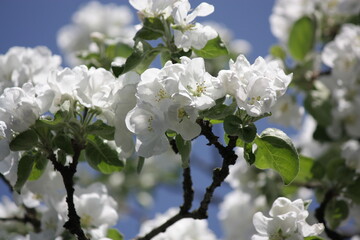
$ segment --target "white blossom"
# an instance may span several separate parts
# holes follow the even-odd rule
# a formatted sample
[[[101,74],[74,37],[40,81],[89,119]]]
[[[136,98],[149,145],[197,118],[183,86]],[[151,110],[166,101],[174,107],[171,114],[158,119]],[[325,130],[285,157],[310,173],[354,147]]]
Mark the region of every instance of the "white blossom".
[[[127,114],[126,119],[125,119],[127,128],[137,136],[135,149],[139,155],[145,157],[149,157],[165,152],[169,143],[165,135],[165,132],[168,128],[167,121],[166,123],[164,113],[149,104],[144,102],[139,104]]]
[[[212,76],[206,72],[205,68],[204,59],[198,58],[190,59],[186,57],[182,57],[181,62],[184,66],[184,72],[180,75],[179,80],[179,94],[189,96],[192,100],[196,108],[200,110],[204,110],[209,108],[215,105],[215,100],[220,98],[225,95],[225,91],[222,85],[220,80]]]
[[[273,114],[269,117],[269,121],[285,126],[289,126],[298,129],[300,128],[302,120],[304,113],[304,107],[299,105],[296,103],[296,99],[293,99],[290,95],[286,94],[280,98],[275,105],[271,108],[271,113]]]
[[[272,106],[276,103],[277,99],[285,93],[292,78],[292,74],[286,75],[281,67],[279,62],[275,60],[267,62],[259,56],[251,66],[244,55],[239,55],[235,63],[230,59],[230,70],[221,70],[218,77],[223,83],[228,94],[234,96],[239,107],[245,110],[251,116],[259,116],[267,112],[270,112]]]
[[[251,195],[240,190],[237,189],[225,195],[224,200],[219,207],[219,218],[222,224],[225,236],[224,240],[243,239],[250,239],[255,231],[254,227],[252,224],[252,218],[255,212],[259,210],[264,208],[266,203],[264,196],[260,196],[255,199],[253,199]],[[239,216],[241,216],[241,220],[239,220]]]
[[[65,56],[67,63],[73,66],[80,64],[82,62],[76,56],[80,51],[89,50],[91,45],[91,35],[94,31],[103,35],[105,40],[110,39],[114,41],[132,45],[132,39],[135,34],[135,28],[131,24],[133,16],[130,10],[127,6],[119,6],[115,4],[102,4],[96,1],[91,1],[79,9],[72,17],[72,23],[61,28],[58,33],[57,40],[58,45],[65,54]]]
[[[278,38],[282,43],[286,44],[289,36],[290,30],[294,22],[299,19],[303,16],[313,13],[315,11],[316,1],[312,0],[277,0],[273,8],[272,13],[270,17],[270,24],[271,30],[274,36]]]
[[[190,48],[201,49],[205,46],[208,41],[218,36],[217,32],[210,26],[204,26],[199,23],[193,23],[197,16],[207,16],[214,11],[214,6],[204,2],[198,6],[190,13],[191,8],[190,3],[186,0],[182,0],[174,3],[174,9],[172,13],[174,20],[174,37],[175,43],[178,48],[182,48],[187,52]]]
[[[141,19],[145,17],[158,17],[161,15],[163,15],[165,19],[169,17],[171,12],[173,8],[173,4],[180,0],[130,0],[129,2],[135,9],[139,11],[138,13]]]
[[[126,116],[130,110],[134,108],[136,104],[136,98],[135,96],[137,85],[140,80],[139,75],[133,72],[130,72],[120,76],[117,80],[118,84],[115,89],[114,100],[112,107],[114,114],[113,120],[115,128],[115,133],[114,137],[117,146],[121,148],[120,156],[127,158],[131,156],[135,149],[135,147],[133,139],[133,135],[126,126],[125,120]],[[107,122],[111,122],[109,118]]]
[[[323,224],[319,224],[309,225],[305,220],[309,214],[306,208],[307,203],[300,199],[293,201],[283,197],[278,197],[274,202],[269,212],[270,217],[264,216],[262,212],[256,212],[253,218],[253,223],[258,234],[252,236],[251,240],[269,240],[282,239],[301,240],[305,237],[312,236],[316,236],[320,234],[324,229]]]
[[[16,47],[11,47],[5,55],[0,55],[0,92],[1,94],[6,87],[22,87],[24,83],[29,82],[38,85],[46,84],[46,80],[47,76],[51,70],[58,69],[60,66],[61,60],[60,56],[52,55],[51,51],[47,47],[39,46],[34,48]]]
[[[341,150],[341,155],[345,160],[346,165],[351,168],[356,170],[357,173],[360,173],[360,146],[359,141],[351,139],[353,140],[349,140],[342,145]]]

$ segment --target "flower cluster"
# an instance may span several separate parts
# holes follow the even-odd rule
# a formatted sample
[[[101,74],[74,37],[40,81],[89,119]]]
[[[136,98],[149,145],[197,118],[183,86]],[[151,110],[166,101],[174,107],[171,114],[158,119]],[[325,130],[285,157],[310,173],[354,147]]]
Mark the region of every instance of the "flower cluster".
[[[360,68],[360,27],[352,24],[345,24],[342,28],[334,40],[326,45],[322,54],[322,60],[327,66],[331,68],[331,75],[321,78],[321,80],[330,90],[334,107],[332,110],[332,123],[328,128],[329,135],[335,138],[340,138],[343,134],[339,126],[343,124],[347,135],[356,138],[360,136],[360,111],[359,107],[360,100],[359,96],[360,90],[359,80]]]
[[[264,240],[287,239],[301,240],[305,237],[312,236],[317,236],[323,231],[324,227],[322,224],[315,224],[310,226],[305,220],[309,214],[306,208],[308,204],[304,202],[300,199],[293,201],[293,202],[286,198],[280,197],[273,203],[272,207],[269,212],[271,218],[265,217],[262,212],[258,212],[254,215],[253,220],[254,225],[258,233],[252,237],[252,240]]]
[[[104,5],[95,1],[91,1],[74,14],[72,18],[73,23],[65,26],[61,28],[58,34],[57,41],[60,48],[64,53],[67,63],[73,66],[75,66],[83,62],[76,56],[82,51],[99,52],[97,45],[92,43],[92,33],[99,33],[95,36],[100,36],[110,43],[111,42],[119,42],[131,45],[132,43],[132,39],[136,33],[135,28],[132,24],[133,16],[129,8],[125,6],[120,6],[113,4]]]

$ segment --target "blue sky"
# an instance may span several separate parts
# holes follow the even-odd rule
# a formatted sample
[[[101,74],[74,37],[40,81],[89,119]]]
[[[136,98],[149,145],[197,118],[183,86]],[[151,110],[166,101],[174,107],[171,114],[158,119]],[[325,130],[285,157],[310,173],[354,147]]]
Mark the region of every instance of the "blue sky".
[[[84,0],[1,0],[0,5],[0,27],[1,31],[0,40],[0,54],[6,53],[9,48],[13,46],[17,46],[34,47],[40,45],[44,45],[51,49],[54,54],[61,54],[56,44],[56,35],[58,30],[63,26],[70,23],[72,14],[82,5],[88,2]],[[206,2],[215,5],[215,12],[210,16],[203,18],[198,18],[198,22],[211,20],[225,25],[233,31],[235,38],[245,39],[252,44],[252,51],[249,56],[251,62],[258,56],[266,56],[270,46],[276,43],[276,39],[271,34],[268,20],[271,13],[272,7],[274,0],[210,0]],[[181,193],[177,194],[170,194],[169,190],[161,189],[156,193],[159,201],[155,211],[164,211],[171,206],[178,206],[181,199]],[[122,221],[122,225],[121,230],[125,232],[127,238],[133,237],[137,230],[135,223],[130,217]],[[217,220],[210,220],[210,227],[221,235]],[[208,185],[209,179],[201,177],[198,188]],[[119,4],[131,6],[124,0],[111,1],[99,1],[105,3],[113,2]],[[217,209],[212,207],[209,214],[211,219],[215,219],[217,214]],[[194,8],[202,1],[198,0],[189,0]],[[220,197],[229,189],[225,189],[216,192]],[[0,194],[4,193],[4,187],[0,181]],[[204,140],[200,143],[206,147]],[[133,23],[138,23],[137,18]],[[202,147],[201,151],[206,149]]]

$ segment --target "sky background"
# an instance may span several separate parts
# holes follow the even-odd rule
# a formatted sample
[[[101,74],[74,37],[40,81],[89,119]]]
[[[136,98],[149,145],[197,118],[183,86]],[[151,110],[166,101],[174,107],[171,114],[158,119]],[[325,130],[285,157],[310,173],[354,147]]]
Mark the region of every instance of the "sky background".
[[[15,46],[34,47],[40,45],[45,45],[55,54],[62,54],[56,44],[57,31],[63,26],[70,23],[72,14],[89,1],[79,0],[0,0],[0,54],[5,54],[9,48]],[[276,43],[276,39],[271,34],[269,23],[269,17],[271,13],[274,0],[210,0],[206,2],[215,5],[215,12],[209,16],[204,18],[200,17],[196,20],[200,22],[207,21],[214,21],[223,24],[233,31],[234,38],[244,39],[251,43],[252,50],[248,57],[251,63],[258,56],[266,56],[270,46]],[[156,191],[157,203],[154,210],[150,212],[150,217],[156,212],[163,212],[171,206],[179,206],[182,200],[181,196],[182,192],[175,192],[167,187],[163,187]],[[127,217],[121,221],[119,227],[121,231],[125,233],[127,239],[135,236],[138,230],[135,220],[131,217]],[[209,213],[210,219],[209,224],[211,229],[213,230],[220,236],[222,235],[217,218],[217,208],[212,206]],[[212,159],[212,152],[205,148],[206,142],[201,139],[195,145],[200,147],[195,151],[195,155],[200,155],[206,159]],[[194,179],[196,189],[202,189],[209,184],[209,179],[200,171],[195,169],[194,172],[199,178]],[[216,195],[220,200],[224,194],[230,190],[225,186],[220,191],[216,191]],[[99,1],[103,3],[108,3],[112,2],[121,5],[127,5],[131,8],[127,1],[123,0],[113,1]],[[197,0],[189,0],[193,8],[203,1]],[[6,194],[6,188],[0,181],[0,194]],[[262,122],[259,131],[269,126],[266,122]],[[139,23],[135,16],[134,24]]]

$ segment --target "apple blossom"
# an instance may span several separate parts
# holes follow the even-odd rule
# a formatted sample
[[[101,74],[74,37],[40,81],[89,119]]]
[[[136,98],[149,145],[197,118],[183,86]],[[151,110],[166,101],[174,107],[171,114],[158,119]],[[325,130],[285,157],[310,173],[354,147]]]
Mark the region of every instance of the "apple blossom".
[[[51,51],[47,47],[43,46],[39,46],[34,48],[16,47],[11,47],[5,55],[0,55],[0,92],[1,94],[6,87],[19,87],[21,88],[24,83],[29,82],[40,85],[45,83],[47,76],[51,70],[58,69],[60,66],[61,60],[60,56],[56,55],[52,55]]]
[[[174,25],[172,26],[174,29],[174,37],[175,43],[178,48],[183,48],[186,52],[192,47],[196,49],[201,49],[205,46],[208,41],[217,37],[218,35],[216,31],[212,27],[208,26],[204,26],[199,23],[193,23],[197,16],[207,16],[214,11],[214,6],[204,2],[197,6],[190,14],[189,11],[191,10],[191,6],[188,0],[179,0],[174,5],[174,9],[172,13],[174,20]]]
[[[221,70],[218,77],[223,83],[228,94],[232,95],[236,100],[237,103],[240,108],[246,110],[247,114],[251,116],[259,116],[267,112],[270,112],[272,106],[274,106],[278,98],[285,93],[289,84],[292,79],[292,74],[286,75],[281,67],[279,61],[274,60],[267,62],[259,56],[251,66],[244,55],[239,55],[236,60],[236,62],[230,61],[230,70]]]
[[[129,2],[135,9],[139,11],[138,13],[141,19],[145,17],[158,17],[162,15],[163,15],[165,19],[169,17],[173,7],[173,4],[180,0],[129,0]]]
[[[109,38],[115,40],[115,42],[122,42],[131,45],[133,36],[135,35],[135,28],[131,24],[133,16],[129,8],[125,6],[118,6],[114,4],[108,4],[104,5],[96,1],[91,1],[82,7],[73,15],[72,20],[73,23],[65,26],[60,29],[58,33],[57,40],[58,45],[65,54],[66,62],[74,67],[82,62],[76,56],[80,51],[84,51],[89,49],[91,45],[91,35],[94,31],[104,35],[105,41]],[[96,53],[99,49],[94,49]]]
[[[305,237],[312,236],[316,236],[320,234],[324,229],[323,224],[319,224],[309,225],[305,220],[309,214],[306,208],[307,203],[300,199],[293,201],[283,197],[278,197],[274,202],[269,212],[270,218],[265,216],[260,212],[255,213],[253,217],[253,223],[258,234],[252,236],[251,240],[265,240],[286,239],[301,240]]]
[[[128,113],[125,120],[127,128],[137,136],[135,149],[139,155],[145,157],[149,157],[165,152],[169,144],[167,139],[165,135],[165,132],[168,128],[165,118],[164,113],[160,111],[156,108],[145,102],[141,102],[133,109]]]

